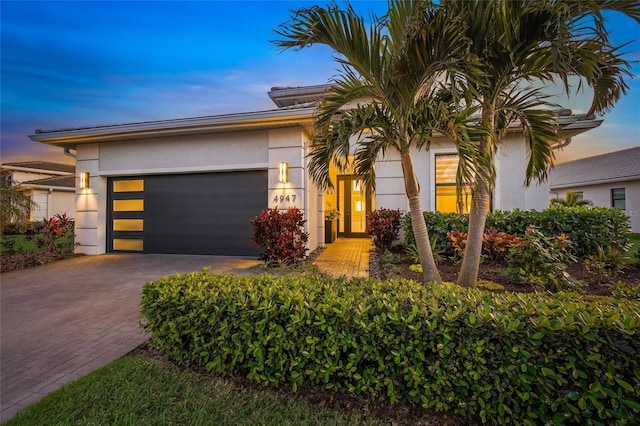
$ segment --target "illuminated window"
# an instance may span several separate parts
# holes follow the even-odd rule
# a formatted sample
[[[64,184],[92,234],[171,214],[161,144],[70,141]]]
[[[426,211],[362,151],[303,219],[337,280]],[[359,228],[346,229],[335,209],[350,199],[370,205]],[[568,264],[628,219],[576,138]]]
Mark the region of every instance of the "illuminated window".
[[[139,192],[144,191],[144,180],[139,179],[137,180],[125,180],[113,181],[113,192]]]
[[[143,231],[143,219],[113,219],[113,231]]]
[[[458,204],[456,188],[456,174],[459,160],[457,154],[448,154],[444,155],[436,155],[435,160],[435,201],[436,211],[441,212],[458,212]],[[470,192],[465,188],[462,195],[462,213],[468,213],[470,208],[471,200]]]
[[[113,239],[113,251],[143,251],[143,239]]]
[[[131,200],[113,200],[113,210],[116,212],[139,211],[144,211],[144,200],[140,199],[135,199]]]

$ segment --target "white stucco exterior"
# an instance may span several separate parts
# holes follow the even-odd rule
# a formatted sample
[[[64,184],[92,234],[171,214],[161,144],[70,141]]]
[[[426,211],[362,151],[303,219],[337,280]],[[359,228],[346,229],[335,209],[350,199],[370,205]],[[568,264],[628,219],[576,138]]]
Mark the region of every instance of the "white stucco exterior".
[[[294,206],[303,211],[309,236],[308,249],[312,250],[324,244],[324,212],[327,207],[326,196],[315,186],[308,173],[309,152],[315,106],[309,105],[295,105],[292,100],[296,90],[288,88],[283,90],[287,94],[286,102],[274,95],[279,110],[218,116],[41,132],[31,136],[33,140],[77,150],[76,181],[82,171],[90,174],[89,189],[81,189],[77,184],[75,196],[77,252],[94,255],[106,253],[108,228],[107,179],[111,177],[203,173],[227,171],[267,170],[267,192],[264,196],[264,206],[284,210]],[[493,201],[493,209],[542,209],[548,206],[548,185],[544,183],[526,187],[524,176],[528,152],[521,134],[515,130],[506,136],[498,151],[496,166],[496,185]],[[376,208],[398,209],[405,213],[408,208],[399,153],[388,152],[386,158],[378,158],[376,165],[376,185],[373,204]],[[412,151],[415,169],[420,187],[423,210],[435,210],[435,159],[438,154],[456,154],[454,146],[443,138],[433,143],[428,151]],[[282,162],[288,163],[288,183],[279,181],[279,167]],[[307,91],[302,94],[308,99],[311,93]],[[322,90],[325,86],[319,86],[313,90]],[[566,116],[562,119],[571,122]]]

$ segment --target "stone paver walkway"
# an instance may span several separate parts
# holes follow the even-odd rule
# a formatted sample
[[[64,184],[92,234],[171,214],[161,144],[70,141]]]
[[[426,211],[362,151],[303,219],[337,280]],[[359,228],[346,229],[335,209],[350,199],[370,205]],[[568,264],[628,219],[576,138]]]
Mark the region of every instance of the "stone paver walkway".
[[[260,261],[230,257],[210,256],[111,254],[110,255],[77,257],[26,270],[6,273],[0,275],[0,421],[9,420],[19,411],[60,387],[93,371],[128,353],[144,342],[148,337],[139,327],[139,305],[143,283],[168,274],[201,270],[206,265],[214,272],[252,273]]]
[[[354,277],[369,278],[369,257],[372,244],[370,238],[338,238],[332,243],[326,244],[325,249],[314,262],[320,270],[334,277],[345,276],[349,278]]]

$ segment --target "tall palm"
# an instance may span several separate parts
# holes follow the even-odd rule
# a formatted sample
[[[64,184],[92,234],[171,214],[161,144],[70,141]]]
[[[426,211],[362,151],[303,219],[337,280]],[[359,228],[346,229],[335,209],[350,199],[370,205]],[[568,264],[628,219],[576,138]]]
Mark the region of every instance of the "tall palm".
[[[611,45],[601,12],[606,9],[620,11],[640,22],[640,3],[636,0],[562,0],[441,0],[442,7],[461,21],[460,29],[471,42],[470,46],[474,70],[479,71],[478,78],[467,82],[481,110],[480,125],[488,131],[477,143],[474,176],[466,176],[473,180],[467,244],[458,281],[461,286],[476,286],[485,222],[495,178],[495,156],[500,142],[510,126],[517,124],[522,128],[527,144],[529,156],[526,168],[526,184],[546,179],[549,167],[553,165],[554,155],[552,147],[563,138],[552,110],[555,106],[539,87],[561,81],[567,95],[571,94],[570,77],[577,76],[595,91],[588,115],[608,111],[627,90],[624,78],[630,76],[630,64],[621,56],[620,48]],[[430,25],[429,11],[424,14],[423,25]]]
[[[300,48],[316,44],[327,45],[337,53],[335,59],[342,70],[333,80],[318,109],[309,167],[312,178],[323,190],[334,187],[329,177],[329,169],[332,164],[341,172],[351,166],[372,189],[375,185],[375,161],[394,150],[400,155],[409,210],[425,281],[442,282],[433,257],[421,206],[419,186],[414,169],[411,149],[428,149],[435,133],[443,134],[454,140],[468,140],[465,122],[470,114],[454,91],[443,87],[444,79],[455,75],[468,58],[469,47],[463,38],[455,21],[448,19],[441,8],[429,1],[390,1],[388,14],[381,18],[372,17],[373,22],[368,26],[349,4],[343,9],[332,3],[325,7],[316,6],[296,11],[291,21],[280,26],[276,32],[282,37],[276,44],[284,48]],[[459,142],[459,152],[464,156],[473,156],[473,145]],[[430,26],[417,25],[425,10],[429,16]],[[359,141],[353,149],[350,143],[356,135]]]

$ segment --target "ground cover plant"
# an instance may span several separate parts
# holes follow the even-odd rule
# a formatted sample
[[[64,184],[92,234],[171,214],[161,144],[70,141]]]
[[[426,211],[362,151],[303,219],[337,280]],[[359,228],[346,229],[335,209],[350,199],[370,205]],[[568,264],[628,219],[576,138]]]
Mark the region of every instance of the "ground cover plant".
[[[153,341],[174,360],[223,374],[241,375],[264,385],[316,386],[330,390],[341,390],[372,399],[383,399],[391,403],[402,401],[442,411],[458,413],[483,422],[532,424],[566,422],[580,424],[623,424],[640,415],[640,338],[640,304],[634,300],[580,297],[574,293],[542,294],[499,294],[449,285],[423,285],[412,281],[336,280],[323,277],[291,277],[266,275],[251,277],[212,274],[205,272],[172,276],[144,285],[141,315],[146,328],[153,334]]]

